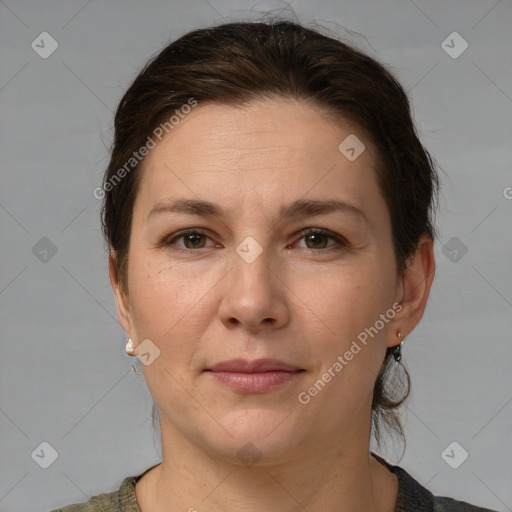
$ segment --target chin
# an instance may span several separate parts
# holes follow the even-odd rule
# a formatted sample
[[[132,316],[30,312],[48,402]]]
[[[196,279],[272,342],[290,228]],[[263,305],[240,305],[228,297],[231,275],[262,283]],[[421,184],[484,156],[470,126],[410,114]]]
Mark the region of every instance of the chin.
[[[283,408],[276,409],[271,411],[255,408],[250,410],[238,411],[233,411],[219,418],[219,423],[226,429],[215,429],[215,431],[203,432],[202,444],[210,454],[230,462],[251,467],[255,465],[266,466],[278,463],[287,459],[304,443],[304,427]]]

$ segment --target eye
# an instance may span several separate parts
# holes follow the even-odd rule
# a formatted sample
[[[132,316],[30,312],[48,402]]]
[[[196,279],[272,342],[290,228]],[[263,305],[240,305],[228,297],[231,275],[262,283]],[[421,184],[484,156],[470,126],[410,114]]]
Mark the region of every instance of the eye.
[[[328,249],[337,246],[349,246],[348,242],[342,237],[325,230],[317,228],[311,228],[301,232],[299,241],[305,238],[306,248],[314,251]],[[201,249],[218,245],[214,244],[209,246],[206,245],[206,240],[211,238],[203,231],[199,229],[187,229],[179,232],[166,239],[161,243],[165,246],[176,246],[179,250],[188,251],[197,249]],[[179,240],[183,240],[183,246],[175,243]],[[332,245],[327,245],[329,240],[335,241]]]
[[[205,241],[208,237],[203,231],[196,229],[190,229],[179,232],[171,238],[164,241],[164,245],[175,245],[174,242],[180,239],[183,239],[184,246],[177,246],[183,250],[187,250],[200,249],[205,248]]]
[[[301,240],[305,238],[306,244],[306,248],[314,250],[318,250],[327,249],[336,245],[341,246],[347,246],[348,244],[346,240],[342,237],[334,234],[326,230],[315,228],[306,230],[301,233]],[[334,240],[335,243],[330,245],[326,245],[329,239]]]

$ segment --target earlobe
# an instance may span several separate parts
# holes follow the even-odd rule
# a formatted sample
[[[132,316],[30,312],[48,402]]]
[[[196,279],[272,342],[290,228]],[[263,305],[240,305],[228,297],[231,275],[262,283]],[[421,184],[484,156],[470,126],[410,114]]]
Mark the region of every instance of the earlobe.
[[[414,254],[408,263],[402,282],[403,297],[400,303],[402,307],[400,313],[396,315],[395,320],[396,329],[401,332],[404,339],[415,328],[423,316],[430,292],[435,272],[435,261],[433,249],[433,241],[429,236],[423,235],[420,240],[417,248]],[[390,346],[396,345],[396,334],[394,331],[391,336],[393,340]]]

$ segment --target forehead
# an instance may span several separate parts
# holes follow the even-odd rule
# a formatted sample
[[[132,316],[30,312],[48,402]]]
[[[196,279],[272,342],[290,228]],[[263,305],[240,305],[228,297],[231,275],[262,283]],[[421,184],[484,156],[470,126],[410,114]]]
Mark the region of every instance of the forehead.
[[[329,195],[363,207],[365,203],[382,201],[374,169],[374,149],[358,127],[341,119],[337,122],[326,110],[306,102],[289,99],[264,99],[250,102],[242,106],[214,103],[199,104],[177,124],[145,158],[137,200],[146,216],[154,203],[173,196],[207,199],[213,202],[230,202],[240,204],[241,197],[255,207],[279,208],[282,203],[308,196]],[[349,160],[339,147],[348,138],[355,137],[364,144],[364,150],[355,160]]]
[[[155,151],[150,154],[148,160],[153,160],[168,149],[179,149],[180,159],[190,156],[209,154],[213,149],[219,158],[230,160],[235,156],[251,155],[258,152],[270,153],[269,157],[275,156],[275,152],[294,151],[290,156],[294,159],[312,158],[323,159],[326,148],[338,156],[338,146],[346,135],[356,134],[362,139],[366,139],[359,127],[322,107],[306,101],[287,98],[274,98],[253,100],[240,106],[231,104],[210,102],[199,105],[177,123]],[[373,150],[370,146],[370,142],[365,140],[365,144],[368,149],[366,156],[367,161]]]

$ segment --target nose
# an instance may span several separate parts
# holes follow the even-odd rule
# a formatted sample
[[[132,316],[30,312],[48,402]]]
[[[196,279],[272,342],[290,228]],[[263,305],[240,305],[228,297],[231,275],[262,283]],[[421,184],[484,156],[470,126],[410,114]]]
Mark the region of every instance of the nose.
[[[236,326],[242,326],[248,331],[255,333],[267,328],[280,328],[288,323],[290,314],[288,304],[288,298],[291,292],[286,286],[284,276],[279,264],[274,259],[267,248],[253,261],[244,258],[234,251],[232,269],[223,281],[221,292],[222,298],[219,310],[220,319],[227,328],[231,329]]]

